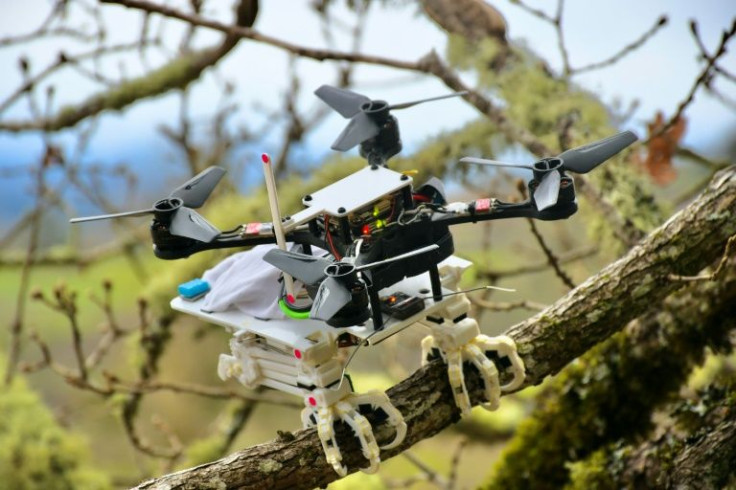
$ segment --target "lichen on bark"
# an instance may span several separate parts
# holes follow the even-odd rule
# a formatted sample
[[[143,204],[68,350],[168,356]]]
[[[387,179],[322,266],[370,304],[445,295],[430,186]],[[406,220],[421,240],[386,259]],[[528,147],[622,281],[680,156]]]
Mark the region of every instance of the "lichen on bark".
[[[697,424],[674,424],[656,438],[639,444],[620,440],[602,447],[583,460],[570,465],[571,479],[565,489],[574,490],[592,488],[607,489],[630,488],[683,488],[711,489],[732,488],[736,474],[736,392],[732,379],[725,385],[714,385],[700,393],[693,399],[672,404],[670,412],[671,419],[677,420],[688,414],[688,405],[697,419]]]
[[[721,350],[729,348],[728,333],[736,324],[736,262],[731,261],[726,274],[715,282],[707,281],[693,283],[672,295],[657,309],[631,323],[625,331],[600,344],[563,370],[540,398],[538,407],[520,426],[488,480],[486,488],[522,488],[551,486],[560,487],[569,479],[569,463],[585,457],[608,442],[644,434],[651,426],[650,413],[672,399],[695,365],[703,361],[706,346]],[[595,464],[596,458],[591,456],[590,465]]]

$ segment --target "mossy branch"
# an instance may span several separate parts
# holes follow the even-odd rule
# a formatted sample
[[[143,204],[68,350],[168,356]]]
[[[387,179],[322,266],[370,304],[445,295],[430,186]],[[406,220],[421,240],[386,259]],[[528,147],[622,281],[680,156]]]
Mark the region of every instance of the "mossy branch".
[[[719,257],[728,238],[736,232],[736,223],[732,218],[736,210],[736,167],[731,167],[716,176],[701,197],[647,237],[641,244],[538,315],[513,327],[507,332],[515,341],[527,367],[526,386],[539,383],[547,376],[555,374],[566,364],[622,328],[628,322],[660,302],[682,284],[665,279],[669,273],[694,274]],[[293,438],[285,438],[245,449],[219,460],[142,483],[138,488],[196,488],[220,486],[224,488],[312,488],[325,485],[338,477],[325,460],[316,430],[309,429],[296,432]],[[385,459],[400,453],[421,440],[430,437],[458,420],[460,414],[454,404],[444,364],[435,361],[387,391],[393,403],[403,414],[408,425],[407,439],[399,446],[382,454]],[[338,427],[338,438],[346,464],[353,472],[365,464],[357,443],[345,427]],[[468,369],[466,377],[472,400],[478,404],[482,395],[481,383],[476,374]],[[379,443],[391,440],[393,430],[382,424],[375,424],[375,433]]]
[[[624,331],[600,344],[563,370],[547,388],[534,412],[520,425],[495,466],[484,489],[540,488],[548,486],[559,488],[568,482],[571,462],[585,457],[607,444],[620,439],[629,440],[651,429],[651,413],[676,395],[695,365],[704,361],[706,345],[720,351],[729,349],[728,334],[736,325],[736,260],[730,260],[725,273],[718,281],[694,281],[668,297],[661,305],[630,323]]]
[[[676,424],[654,439],[637,445],[628,445],[620,441],[598,451],[585,460],[572,465],[572,482],[564,488],[571,490],[594,488],[603,489],[634,488],[720,489],[733,487],[736,464],[736,393],[732,385],[725,387],[711,387],[696,399],[674,407],[671,417],[677,419],[690,414],[698,423],[694,428],[688,428],[686,424]]]
[[[173,90],[184,89],[191,83],[199,79],[204,70],[215,65],[237,45],[241,37],[228,35],[219,45],[179,56],[163,66],[139,77],[126,81],[105,91],[94,95],[79,104],[66,106],[60,109],[57,114],[46,119],[15,122],[0,122],[0,131],[16,132],[38,130],[53,132],[72,127],[83,120],[97,115],[105,111],[119,111],[138,101],[161,95]],[[243,0],[236,11],[237,15],[236,22],[242,27],[250,27],[255,19],[258,5],[256,0]]]

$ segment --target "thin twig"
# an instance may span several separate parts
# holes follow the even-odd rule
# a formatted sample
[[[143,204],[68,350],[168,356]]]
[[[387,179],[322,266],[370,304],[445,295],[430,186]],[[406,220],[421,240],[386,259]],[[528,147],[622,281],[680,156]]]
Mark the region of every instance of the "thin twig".
[[[534,220],[530,219],[527,219],[530,229],[548,260],[549,265],[552,266],[556,274],[564,284],[571,289],[575,289],[575,285],[571,278],[563,271],[560,265],[559,260],[554,254],[539,231]]]
[[[730,28],[722,33],[721,40],[713,55],[710,55],[704,51],[701,51],[707,62],[705,67],[701,71],[684,100],[680,102],[675,112],[664,126],[654,135],[650,136],[649,140],[662,134],[675,124],[677,120],[681,117],[686,108],[693,102],[696,93],[699,87],[706,84],[710,78],[713,67],[718,59],[727,53],[726,45],[736,33],[736,19],[735,17]],[[696,21],[692,20],[690,24],[692,34],[695,39],[698,46],[705,47],[698,35],[698,25]]]
[[[662,15],[651,28],[641,35],[638,39],[624,47],[618,52],[606,59],[577,68],[572,69],[570,74],[574,75],[606,67],[614,64],[629,54],[642,46],[662,28],[668,23],[668,16]]]
[[[463,452],[469,440],[466,437],[461,438],[455,451],[452,459],[449,476],[448,477],[447,486],[448,490],[452,490],[455,488],[457,481],[459,463]]]
[[[532,301],[525,300],[514,302],[498,302],[485,300],[468,295],[468,298],[472,304],[476,305],[482,309],[490,311],[503,312],[511,311],[517,309],[523,309],[531,311],[543,311],[548,305],[543,304]]]
[[[721,258],[717,267],[711,274],[702,274],[694,276],[686,276],[674,274],[669,274],[668,279],[675,281],[682,281],[686,282],[691,281],[715,281],[722,272],[730,256],[735,243],[736,243],[736,235],[729,238],[726,244],[722,258]]]

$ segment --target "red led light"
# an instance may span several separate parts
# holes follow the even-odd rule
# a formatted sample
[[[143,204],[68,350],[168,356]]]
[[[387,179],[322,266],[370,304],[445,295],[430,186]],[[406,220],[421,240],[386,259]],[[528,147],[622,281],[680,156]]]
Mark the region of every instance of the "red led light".
[[[293,353],[295,357],[295,358],[300,359],[302,358],[302,352],[300,350],[296,349],[294,349]]]
[[[310,397],[309,396],[308,401],[311,406],[316,406],[317,404],[317,402],[315,398],[314,397]]]
[[[365,235],[370,235],[371,233],[371,229],[369,225],[364,225],[362,229],[362,234]]]
[[[288,293],[286,300],[287,298],[287,302],[291,304],[294,304],[295,299],[293,295],[289,294]]]
[[[268,154],[264,153],[261,156],[262,161],[267,164],[270,163],[270,158]]]

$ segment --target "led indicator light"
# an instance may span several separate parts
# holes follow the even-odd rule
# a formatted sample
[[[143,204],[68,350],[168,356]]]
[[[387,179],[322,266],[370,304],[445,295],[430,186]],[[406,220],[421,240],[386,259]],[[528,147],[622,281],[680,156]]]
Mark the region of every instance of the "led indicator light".
[[[293,353],[295,358],[300,359],[302,359],[303,356],[301,351],[297,349],[294,349]]]
[[[310,397],[309,396],[308,401],[311,406],[316,406],[317,404],[317,402],[315,398],[314,397]]]

